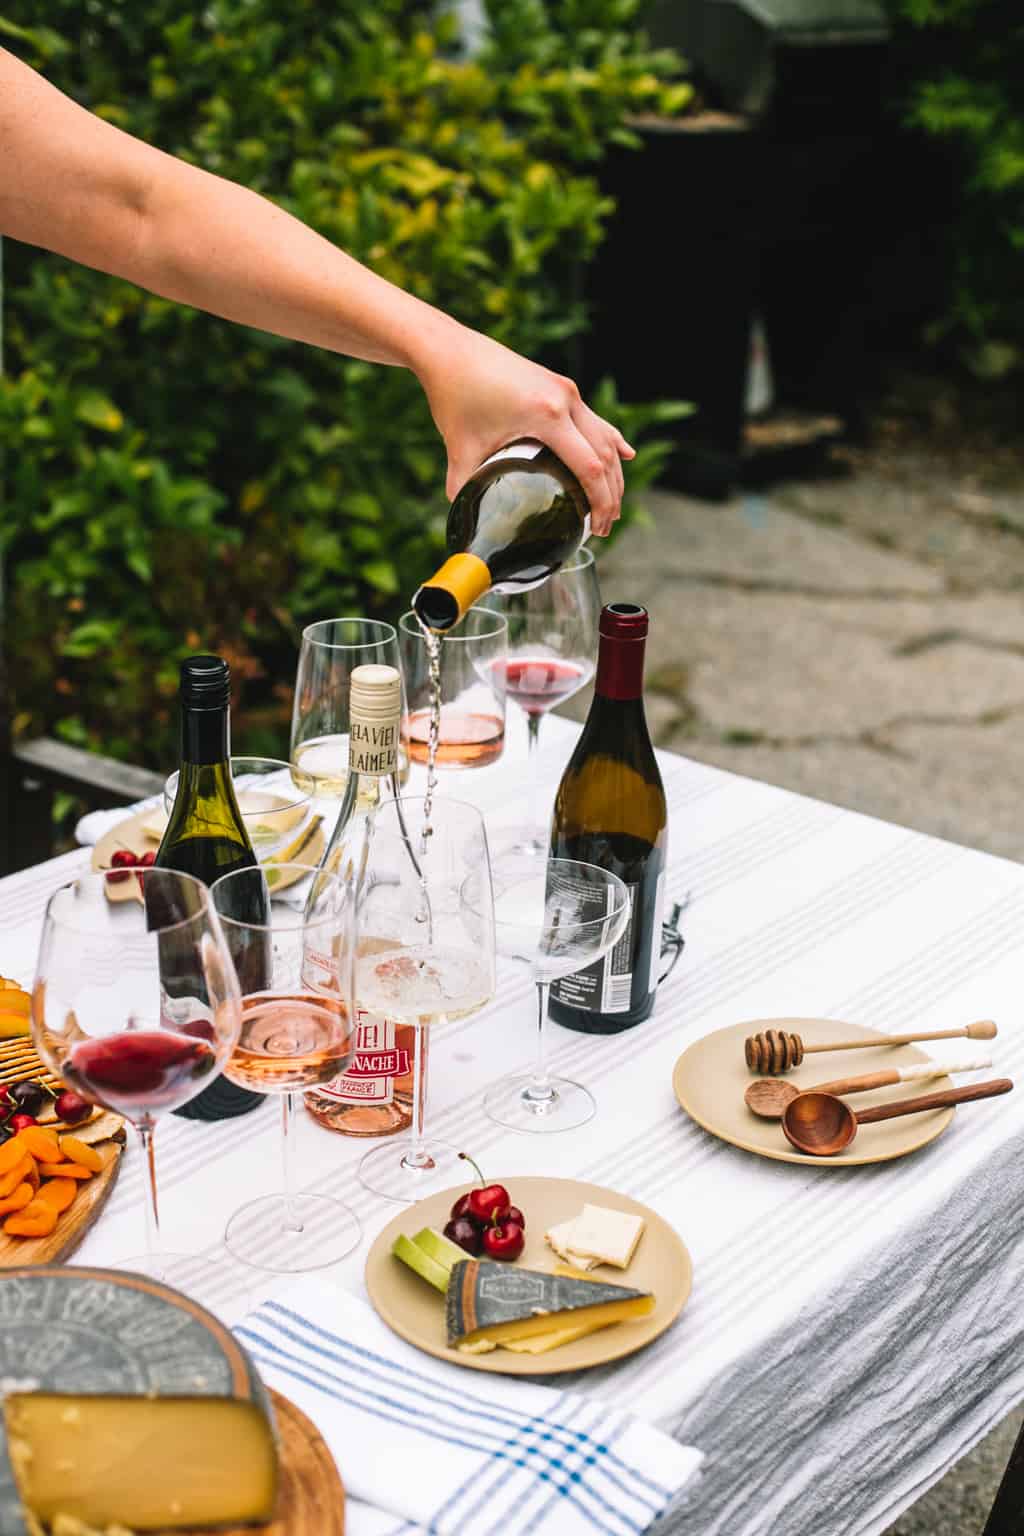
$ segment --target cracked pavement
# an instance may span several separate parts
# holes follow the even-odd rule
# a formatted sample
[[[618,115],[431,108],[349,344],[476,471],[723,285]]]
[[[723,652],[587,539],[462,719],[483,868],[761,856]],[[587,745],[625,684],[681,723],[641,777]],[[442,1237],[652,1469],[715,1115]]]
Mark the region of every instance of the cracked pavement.
[[[600,560],[603,599],[643,602],[651,612],[647,675],[648,718],[656,743],[719,766],[1010,858],[1024,860],[1024,813],[1020,788],[1024,745],[1024,464],[992,466],[982,453],[961,459],[919,446],[884,446],[878,452],[842,452],[827,478],[747,493],[721,506],[658,491],[645,497],[651,525],[631,528]],[[886,1536],[979,1536],[1024,1415],[1014,1413],[899,1519]],[[586,694],[569,708],[580,719],[590,704]]]

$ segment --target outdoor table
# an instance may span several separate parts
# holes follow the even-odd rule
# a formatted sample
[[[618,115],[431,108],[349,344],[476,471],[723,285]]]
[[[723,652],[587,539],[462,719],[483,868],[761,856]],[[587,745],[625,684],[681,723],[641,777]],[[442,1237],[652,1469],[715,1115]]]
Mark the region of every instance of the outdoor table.
[[[654,1206],[680,1233],[695,1260],[693,1297],[676,1324],[651,1347],[628,1360],[555,1382],[615,1400],[703,1450],[708,1458],[685,1508],[662,1528],[690,1536],[869,1536],[883,1529],[1024,1396],[1021,1279],[1024,1274],[1024,1091],[962,1110],[934,1144],[895,1163],[857,1168],[806,1168],[761,1159],[723,1144],[693,1124],[675,1103],[671,1070],[682,1049],[708,1031],[746,1019],[822,1015],[896,1031],[953,1027],[988,1016],[999,1022],[991,1075],[1024,1076],[1019,956],[1024,938],[1024,868],[667,753],[659,753],[671,813],[667,900],[692,899],[682,921],[687,946],[647,1023],[614,1037],[595,1037],[551,1027],[553,1066],[594,1090],[598,1116],[585,1127],[553,1137],[508,1133],[486,1119],[480,1101],[490,1080],[530,1064],[535,1040],[531,982],[499,961],[499,996],[482,1014],[436,1029],[430,1045],[428,1131],[461,1147],[515,1192],[515,1175],[550,1173],[605,1184]],[[242,1203],[280,1183],[277,1107],[271,1102],[243,1119],[208,1125],[166,1116],[156,1136],[165,1248],[204,1255],[220,1265],[225,1310],[282,1290],[288,1278],[243,1270],[219,1244],[226,1219]],[[368,1143],[328,1133],[304,1116],[298,1157],[302,1187],[345,1198],[364,1222],[361,1248],[329,1274],[358,1294],[368,1244],[398,1208],[363,1191],[354,1171]],[[89,866],[82,849],[0,881],[0,972],[30,982],[44,903],[53,888]],[[140,1252],[144,1169],[133,1143],[113,1196],[74,1260],[98,1266]],[[499,765],[442,778],[441,793],[459,793],[505,821],[524,812],[523,735]],[[541,733],[541,782],[551,795],[578,727],[552,718]]]

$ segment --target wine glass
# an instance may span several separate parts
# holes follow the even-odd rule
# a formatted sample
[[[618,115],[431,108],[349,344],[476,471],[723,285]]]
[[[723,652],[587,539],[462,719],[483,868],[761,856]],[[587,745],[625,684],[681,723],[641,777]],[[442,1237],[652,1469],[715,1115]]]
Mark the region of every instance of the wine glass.
[[[183,1286],[191,1293],[217,1288],[215,1279],[203,1275],[200,1261],[161,1251],[153,1141],[157,1118],[189,1102],[216,1078],[237,1042],[241,1021],[240,987],[222,929],[207,888],[192,876],[160,868],[136,871],[142,884],[139,901],[108,900],[119,871],[83,876],[58,889],[48,901],[40,940],[32,1004],[32,1038],[39,1056],[51,1070],[85,1098],[127,1118],[134,1125],[148,1172],[145,1256],[124,1262],[152,1277]]]
[[[249,921],[244,915],[254,877],[268,884],[264,871],[236,870],[215,881],[210,891],[242,986],[241,1031],[223,1070],[228,1079],[246,1089],[281,1096],[282,1193],[261,1197],[241,1207],[228,1222],[223,1239],[231,1254],[252,1267],[280,1273],[305,1271],[334,1264],[361,1241],[361,1224],[347,1205],[329,1196],[297,1192],[295,1171],[296,1095],[343,1072],[351,1059],[355,1038],[351,1010],[352,894],[350,885],[338,876],[320,875],[314,887],[310,868],[286,863],[274,865],[275,879],[292,887],[288,902],[266,900],[269,922]],[[301,908],[295,891],[304,894]]]
[[[436,767],[461,769],[485,767],[502,755],[505,731],[505,690],[502,666],[507,654],[507,625],[503,615],[472,607],[462,620],[440,638],[422,627],[413,610],[402,615],[398,625],[406,705],[401,734],[411,761],[428,765],[432,706],[431,649],[438,647],[440,711]]]
[[[531,1072],[502,1078],[485,1094],[484,1107],[490,1118],[503,1126],[539,1134],[574,1129],[592,1119],[596,1106],[591,1093],[579,1083],[550,1074],[547,1065],[547,1013],[550,982],[590,968],[616,946],[626,929],[630,914],[629,894],[621,878],[597,866],[568,859],[540,860],[529,854],[499,859],[494,868],[494,921],[497,952],[528,967],[537,987],[538,1015],[536,1060]],[[462,898],[465,905],[476,898],[467,886]]]
[[[280,759],[246,756],[232,756],[229,765],[242,819],[257,857],[261,862],[284,855],[292,862],[299,851],[311,841],[315,833],[313,802],[316,786],[313,774]],[[164,788],[164,810],[169,816],[176,798],[179,775],[177,770],[167,777]]]
[[[542,856],[548,849],[547,831],[538,824],[537,750],[541,720],[551,708],[568,700],[588,684],[593,677],[601,602],[594,555],[585,547],[541,585],[513,593],[488,592],[479,605],[504,616],[508,625],[508,656],[494,664],[503,671],[507,695],[525,712],[528,730],[527,823],[502,835],[512,839],[508,852]]]
[[[355,996],[360,1007],[395,1022],[397,1036],[410,1031],[414,1050],[411,1136],[388,1141],[367,1153],[359,1164],[359,1179],[372,1192],[397,1201],[413,1201],[460,1180],[462,1169],[457,1148],[424,1137],[424,1077],[430,1026],[473,1014],[493,997],[495,985],[494,927],[489,857],[484,822],[477,808],[453,798],[433,804],[427,835],[423,835],[424,800],[404,797],[379,806],[372,825],[372,841],[358,905]]]
[[[385,621],[348,617],[323,620],[310,625],[303,631],[295,687],[290,753],[291,762],[314,777],[317,797],[338,800],[344,793],[348,770],[350,680],[353,669],[364,664],[382,664],[401,669],[396,629]]]

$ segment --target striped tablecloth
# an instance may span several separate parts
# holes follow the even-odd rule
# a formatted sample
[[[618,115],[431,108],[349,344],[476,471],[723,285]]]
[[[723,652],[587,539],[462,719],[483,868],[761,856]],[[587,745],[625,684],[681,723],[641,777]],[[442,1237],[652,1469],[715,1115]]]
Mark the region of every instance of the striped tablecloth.
[[[491,1178],[550,1171],[610,1185],[652,1205],[680,1231],[695,1258],[695,1294],[676,1326],[645,1353],[564,1383],[645,1415],[708,1454],[703,1475],[686,1508],[661,1529],[694,1536],[874,1536],[1024,1395],[1020,1278],[1024,1273],[1024,1091],[965,1111],[932,1147],[897,1164],[859,1169],[809,1169],[767,1162],[725,1146],[691,1124],[675,1105],[670,1073],[683,1047],[710,1030],[756,1016],[830,1016],[894,1030],[951,1027],[987,1015],[999,1021],[995,1072],[1022,1076],[1021,955],[1024,938],[1024,870],[1011,864],[662,752],[671,819],[668,896],[693,895],[684,923],[687,947],[649,1022],[626,1035],[597,1039],[552,1028],[554,1064],[594,1089],[599,1114],[589,1125],[551,1141],[502,1131],[483,1116],[480,1097],[492,1078],[530,1062],[533,1017],[527,982],[503,972],[497,1001],[483,1014],[439,1029],[432,1043],[429,1129],[473,1153]],[[166,1246],[221,1258],[225,1303],[274,1292],[226,1260],[219,1235],[235,1207],[278,1182],[277,1114],[269,1106],[243,1120],[210,1127],[168,1118],[157,1137]],[[363,1147],[305,1121],[300,1149],[305,1186],[346,1197],[365,1223],[365,1244],[336,1273],[358,1294],[366,1246],[396,1208],[363,1192],[352,1173]],[[30,979],[44,900],[52,888],[88,863],[82,850],[0,882],[0,972]],[[77,1257],[99,1264],[139,1251],[143,1168],[132,1148],[112,1202]],[[522,812],[523,770],[518,746],[496,768],[445,778],[444,790],[469,797],[502,820]],[[550,719],[541,745],[543,781],[552,791],[576,727]]]

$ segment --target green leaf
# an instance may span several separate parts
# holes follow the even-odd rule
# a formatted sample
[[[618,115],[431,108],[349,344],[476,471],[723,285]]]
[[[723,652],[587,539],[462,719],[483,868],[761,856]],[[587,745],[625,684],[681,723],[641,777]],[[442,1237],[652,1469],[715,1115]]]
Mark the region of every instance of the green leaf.
[[[108,397],[97,391],[87,391],[76,400],[75,413],[77,419],[99,429],[109,432],[120,431],[124,423],[122,414]]]

